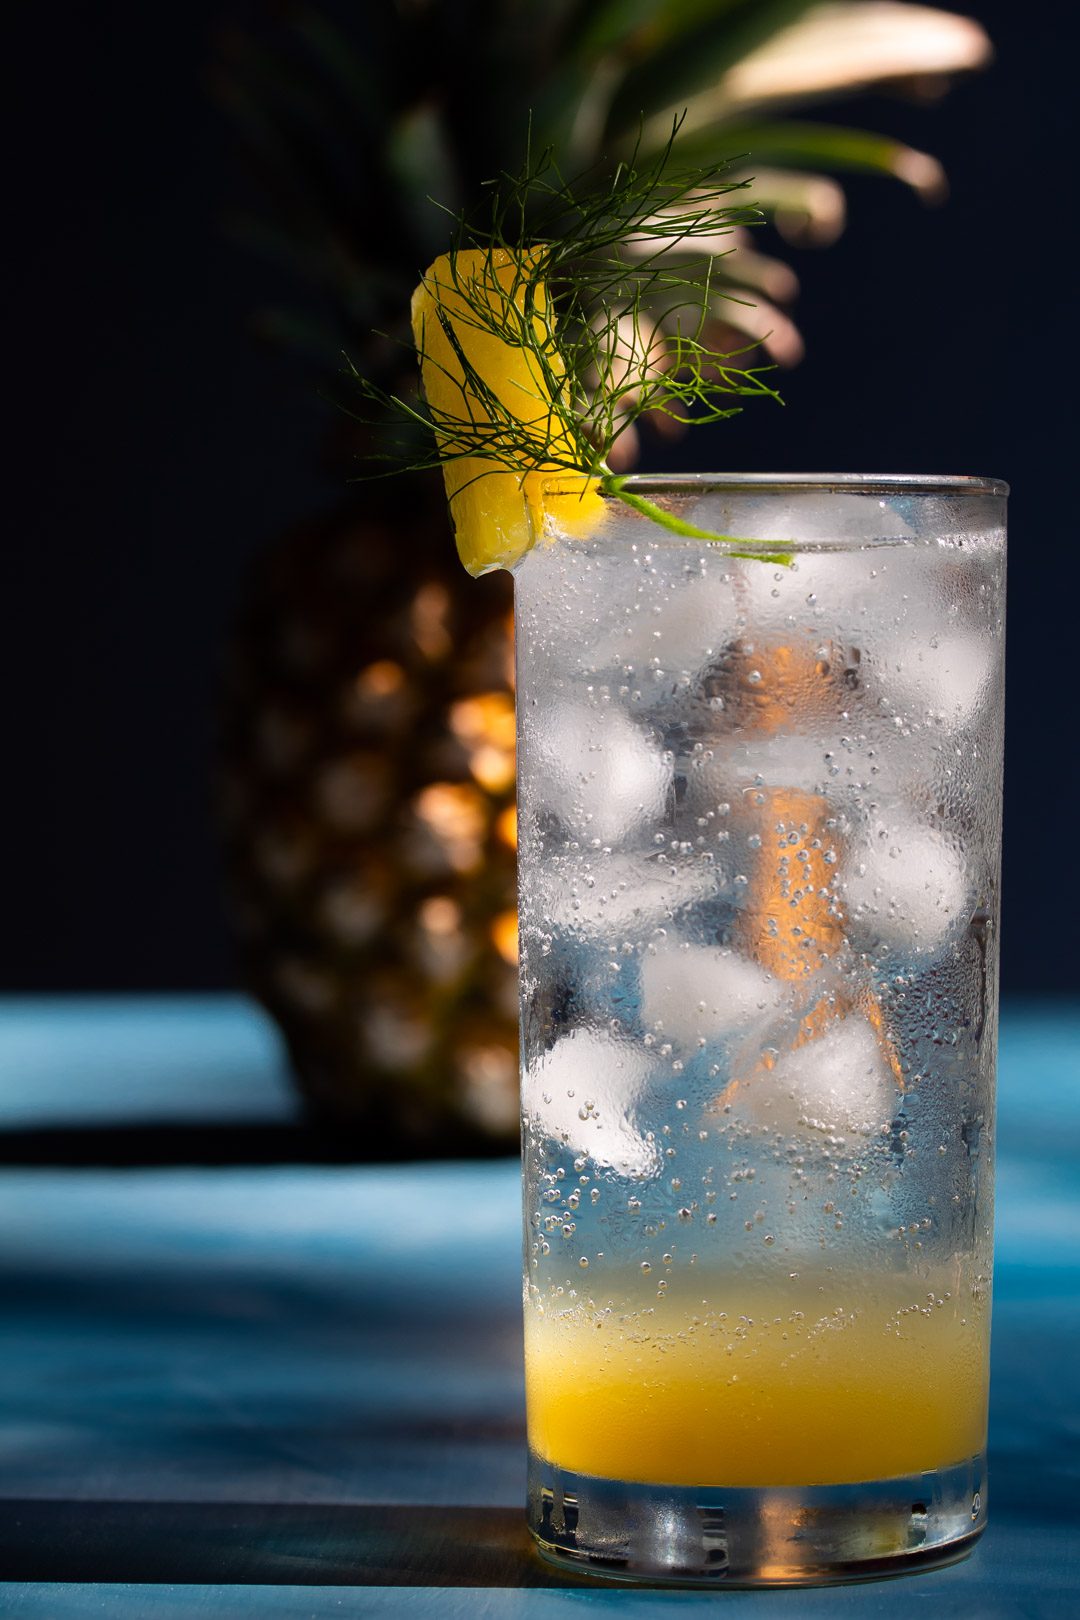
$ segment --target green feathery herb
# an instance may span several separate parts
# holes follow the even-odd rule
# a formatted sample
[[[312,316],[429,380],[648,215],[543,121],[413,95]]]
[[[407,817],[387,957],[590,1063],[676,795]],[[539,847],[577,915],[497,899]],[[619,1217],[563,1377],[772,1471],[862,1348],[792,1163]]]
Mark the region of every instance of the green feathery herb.
[[[458,218],[447,262],[455,306],[453,320],[436,304],[437,317],[460,369],[464,410],[456,414],[386,392],[349,367],[360,393],[379,413],[359,420],[381,429],[384,447],[368,459],[391,464],[382,475],[436,466],[471,456],[523,474],[536,468],[589,476],[607,493],[675,532],[741,544],[746,542],[686,525],[625,486],[625,479],[611,470],[610,455],[621,436],[644,415],[658,413],[687,426],[722,420],[738,413],[737,396],[779,397],[763,378],[767,368],[744,368],[734,363],[747,351],[720,352],[707,340],[722,298],[713,288],[713,261],[732,250],[724,240],[737,227],[761,223],[759,211],[732,195],[745,193],[750,182],[725,180],[717,167],[668,172],[677,123],[665,150],[639,170],[635,158],[620,165],[601,190],[586,176],[566,182],[549,149],[516,176],[503,173],[488,183],[490,209],[482,226]],[[468,359],[457,331],[471,327],[525,352],[544,404],[540,413],[522,418]],[[458,257],[468,250],[507,255],[513,272],[505,282],[460,269]],[[791,561],[787,551],[748,555],[781,564]],[[435,365],[420,335],[420,359]],[[481,407],[476,417],[467,410],[470,398]]]

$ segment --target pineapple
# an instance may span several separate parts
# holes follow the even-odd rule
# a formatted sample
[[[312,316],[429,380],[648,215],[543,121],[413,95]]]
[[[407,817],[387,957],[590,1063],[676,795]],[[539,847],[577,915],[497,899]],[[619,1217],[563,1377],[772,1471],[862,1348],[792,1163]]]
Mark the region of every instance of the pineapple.
[[[315,1110],[352,1131],[357,1154],[370,1157],[508,1150],[517,1140],[514,728],[509,576],[501,572],[470,582],[454,558],[439,477],[363,483],[324,517],[287,536],[260,562],[235,634],[223,697],[220,801],[229,909],[246,981],[281,1025],[298,1081]],[[748,150],[785,167],[756,167],[755,197],[784,235],[827,241],[842,220],[842,192],[816,167],[877,169],[932,195],[942,184],[936,160],[879,136],[776,116],[802,100],[979,66],[989,47],[977,24],[926,7],[875,0],[813,6],[793,0],[728,0],[710,7],[658,0],[452,6],[436,1],[358,13],[346,35],[322,13],[299,9],[276,35],[225,40],[216,79],[270,207],[242,229],[315,282],[327,326],[276,311],[263,324],[335,376],[343,349],[362,372],[397,392],[413,386],[407,314],[419,270],[447,246],[447,220],[428,195],[454,208],[475,206],[490,175],[519,168],[530,114],[534,149],[551,143],[568,173],[668,139],[673,116],[686,112],[677,147],[690,162]],[[797,359],[801,341],[780,303],[794,290],[788,267],[743,243],[722,269],[744,303],[724,305],[723,321],[785,363]]]
[[[248,981],[281,1026],[298,1080],[317,1109],[356,1125],[358,1146],[371,1153],[472,1151],[484,1142],[503,1144],[517,1132],[516,935],[514,852],[514,725],[509,576],[493,575],[462,592],[461,571],[444,532],[445,502],[439,478],[419,477],[408,486],[373,485],[352,505],[285,538],[256,579],[233,648],[225,689],[221,802],[231,913]],[[441,541],[405,570],[397,548],[431,532]]]

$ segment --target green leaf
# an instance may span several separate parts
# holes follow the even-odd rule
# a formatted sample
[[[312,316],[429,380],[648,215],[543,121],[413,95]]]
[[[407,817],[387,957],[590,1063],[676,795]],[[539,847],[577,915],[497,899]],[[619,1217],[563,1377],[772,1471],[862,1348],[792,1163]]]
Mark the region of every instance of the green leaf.
[[[553,142],[570,165],[586,165],[601,148],[610,106],[628,72],[660,49],[708,19],[715,28],[720,14],[743,9],[757,0],[578,0],[565,21],[561,46],[551,59],[549,71],[534,103],[534,128],[542,143]]]
[[[428,103],[410,109],[389,127],[386,149],[386,167],[400,195],[402,216],[409,220],[415,240],[423,247],[424,258],[434,257],[445,242],[446,226],[445,209],[455,213],[463,206],[460,179],[453,165],[451,144],[448,140],[437,108]]]
[[[576,26],[568,31],[567,48],[575,60],[593,62],[598,57],[612,51],[622,54],[633,50],[640,33],[647,28],[652,35],[663,34],[661,13],[673,8],[653,0],[606,0],[591,4],[586,1],[579,6]]]
[[[678,142],[679,160],[694,164],[716,161],[719,155],[747,154],[752,166],[758,159],[795,166],[851,172],[873,172],[898,178],[925,192],[936,191],[941,172],[934,159],[894,139],[878,133],[808,121],[786,121],[767,124],[718,124],[695,131]]]
[[[622,56],[629,65],[701,25],[710,22],[715,25],[720,15],[750,8],[757,0],[598,0],[579,0],[574,19],[567,27],[564,48],[566,55],[578,61],[594,62],[600,55],[611,53]]]
[[[679,110],[696,91],[714,84],[727,70],[810,9],[818,0],[751,0],[716,16],[714,10],[705,21],[691,20],[700,8],[684,0],[685,21],[690,25],[672,33],[664,44],[636,65],[627,74],[613,101],[607,129],[613,137],[626,136],[638,127],[642,119],[671,108]]]

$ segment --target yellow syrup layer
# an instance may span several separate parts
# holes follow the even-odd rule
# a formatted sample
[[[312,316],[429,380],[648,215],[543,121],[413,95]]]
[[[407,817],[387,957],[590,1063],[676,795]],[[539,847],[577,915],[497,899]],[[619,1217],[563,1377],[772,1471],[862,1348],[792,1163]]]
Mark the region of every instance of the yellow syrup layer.
[[[572,456],[569,436],[553,411],[550,379],[563,376],[560,359],[551,342],[551,320],[543,284],[531,287],[535,315],[530,317],[545,364],[541,364],[536,347],[521,342],[527,279],[537,249],[516,256],[504,249],[465,249],[439,257],[426,271],[412,298],[412,329],[420,360],[424,393],[436,424],[442,423],[443,473],[459,554],[466,569],[475,575],[515,564],[543,530],[545,515],[557,519],[563,534],[586,534],[602,517],[605,507],[593,478],[559,471]],[[467,378],[461,355],[505,411],[518,420],[549,456],[511,467],[477,454],[454,455],[454,423],[466,424],[472,437],[491,424],[491,409]],[[560,472],[558,494],[544,492],[551,473]],[[491,313],[490,325],[476,315],[486,307]]]
[[[758,1286],[739,1281],[698,1288],[696,1304],[644,1295],[610,1309],[579,1305],[565,1311],[526,1306],[526,1379],[530,1444],[540,1456],[573,1472],[646,1483],[741,1487],[829,1485],[888,1478],[948,1466],[980,1452],[985,1444],[989,1311],[952,1272],[951,1279],[822,1277]]]

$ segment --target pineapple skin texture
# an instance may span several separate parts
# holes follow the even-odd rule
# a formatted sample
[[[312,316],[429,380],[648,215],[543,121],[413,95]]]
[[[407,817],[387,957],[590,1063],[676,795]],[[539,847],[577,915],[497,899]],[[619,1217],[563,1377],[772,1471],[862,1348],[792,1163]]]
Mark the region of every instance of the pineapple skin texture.
[[[228,908],[242,980],[274,1017],[285,1039],[294,1072],[315,1118],[330,1127],[330,1150],[352,1160],[508,1153],[519,1144],[517,978],[511,930],[515,909],[511,580],[505,573],[474,582],[460,569],[451,546],[440,479],[421,474],[403,484],[368,484],[358,496],[288,534],[256,560],[228,654],[218,718],[217,797]]]
[[[478,455],[461,456],[443,462],[443,476],[460,561],[474,577],[498,569],[512,569],[534,542],[557,523],[562,534],[584,535],[602,521],[605,508],[594,478],[566,471],[565,462],[575,456],[566,430],[553,419],[551,394],[535,355],[513,339],[518,316],[524,312],[525,290],[520,277],[535,263],[539,248],[517,257],[505,249],[465,249],[436,258],[413,293],[411,312],[413,336],[420,359],[423,391],[435,419],[467,419],[481,427],[492,422],[483,402],[468,388],[461,362],[442,323],[447,320],[467,360],[509,413],[525,424],[534,423],[536,435],[561,461],[546,460],[517,470]],[[536,285],[534,326],[539,340],[550,337],[546,288]],[[508,334],[478,327],[469,311],[485,303]],[[549,360],[555,375],[564,374],[557,354]]]

